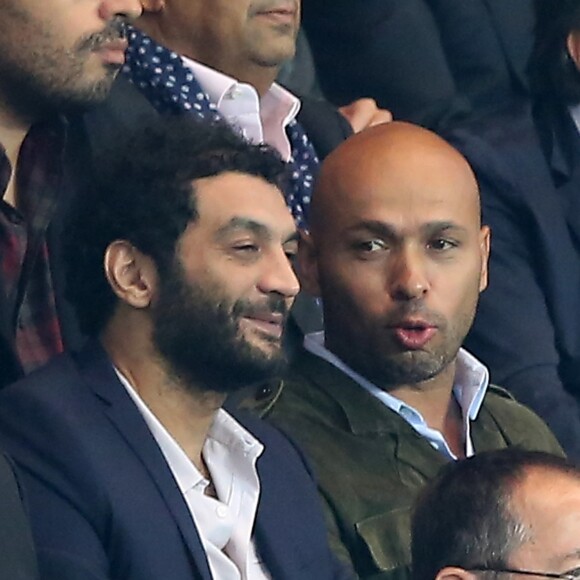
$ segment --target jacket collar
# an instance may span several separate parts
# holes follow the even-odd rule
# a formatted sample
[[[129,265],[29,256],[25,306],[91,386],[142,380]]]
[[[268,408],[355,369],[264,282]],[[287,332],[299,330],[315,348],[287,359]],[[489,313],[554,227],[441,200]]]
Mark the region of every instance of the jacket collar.
[[[401,423],[407,426],[406,422],[400,419],[396,413],[388,408],[360,386],[343,372],[327,361],[309,352],[302,348],[298,353],[294,365],[303,374],[338,403],[345,418],[348,422],[351,432],[356,435],[378,435],[390,433],[399,433]]]

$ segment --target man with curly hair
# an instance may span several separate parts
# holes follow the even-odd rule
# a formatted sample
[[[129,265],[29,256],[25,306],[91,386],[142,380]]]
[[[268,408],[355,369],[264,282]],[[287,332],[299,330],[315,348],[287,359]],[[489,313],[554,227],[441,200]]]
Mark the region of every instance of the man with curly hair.
[[[221,409],[227,395],[251,383],[269,378],[284,362],[281,338],[285,321],[299,286],[289,261],[297,245],[297,231],[280,189],[285,175],[283,162],[267,146],[252,146],[225,126],[175,120],[154,122],[117,150],[116,161],[99,178],[94,193],[82,199],[72,223],[68,251],[70,300],[75,304],[83,330],[94,338],[81,352],[63,355],[40,372],[0,392],[0,440],[15,459],[28,500],[43,580],[120,579],[126,580],[257,579],[329,580],[343,575],[330,552],[314,484],[300,452],[281,433],[258,420]]]

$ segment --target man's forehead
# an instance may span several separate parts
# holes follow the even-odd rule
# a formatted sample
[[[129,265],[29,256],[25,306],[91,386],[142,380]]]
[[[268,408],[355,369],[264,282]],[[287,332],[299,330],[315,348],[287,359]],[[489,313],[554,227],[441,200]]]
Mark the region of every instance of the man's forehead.
[[[268,230],[272,232],[295,232],[295,226],[290,212],[285,203],[283,194],[277,186],[268,182],[262,177],[234,172],[229,172],[216,176],[197,180],[194,185],[196,192],[199,222],[221,232],[231,232],[244,229],[256,233]]]
[[[394,231],[423,233],[437,225],[451,224],[464,228],[479,228],[480,222],[478,196],[460,191],[451,196],[448,190],[435,191],[426,189],[410,190],[403,188],[392,188],[388,190],[377,188],[343,195],[337,194],[334,204],[327,208],[325,215],[318,215],[315,220],[314,229],[324,228],[328,231],[342,231],[382,224]]]
[[[453,148],[437,136],[420,128],[399,123],[394,127],[379,128],[368,136],[361,135],[333,154],[323,166],[317,188],[314,195],[312,211],[316,214],[330,216],[334,210],[363,213],[391,207],[403,211],[421,212],[423,208],[448,207],[449,209],[479,213],[479,200],[477,182],[466,160]]]

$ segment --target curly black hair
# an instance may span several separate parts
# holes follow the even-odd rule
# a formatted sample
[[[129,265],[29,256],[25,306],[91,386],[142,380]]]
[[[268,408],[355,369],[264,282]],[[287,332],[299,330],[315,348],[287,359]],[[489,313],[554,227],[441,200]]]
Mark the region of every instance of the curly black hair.
[[[75,307],[81,330],[90,336],[97,336],[113,313],[117,299],[106,279],[103,266],[106,248],[115,240],[126,240],[139,250],[152,258],[161,274],[169,269],[173,261],[177,242],[189,223],[197,219],[194,181],[232,171],[260,177],[283,190],[286,178],[286,167],[279,155],[268,146],[250,144],[223,122],[211,122],[173,117],[159,117],[147,121],[131,136],[115,140],[105,158],[95,162],[94,188],[77,200],[69,219],[65,235],[64,252],[67,269],[67,297]]]
[[[567,47],[567,39],[570,33],[575,30],[580,30],[580,0],[535,0],[536,24],[534,46],[528,69],[532,93],[537,97],[547,100],[551,100],[568,104],[574,104],[580,102],[580,74],[576,64],[569,55]]]

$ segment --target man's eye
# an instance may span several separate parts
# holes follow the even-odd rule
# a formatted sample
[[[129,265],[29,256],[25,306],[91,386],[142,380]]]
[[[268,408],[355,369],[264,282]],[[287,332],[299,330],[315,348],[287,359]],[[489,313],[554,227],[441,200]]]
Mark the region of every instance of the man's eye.
[[[358,251],[369,253],[372,253],[383,250],[387,248],[387,244],[383,240],[375,239],[373,240],[369,240],[357,243],[355,246]]]
[[[454,240],[447,239],[443,238],[438,238],[432,240],[428,242],[428,248],[437,251],[444,251],[449,250],[458,246],[459,244]]]
[[[237,253],[255,253],[259,252],[260,248],[257,244],[247,243],[243,243],[245,244],[240,244],[233,246],[233,250]]]

